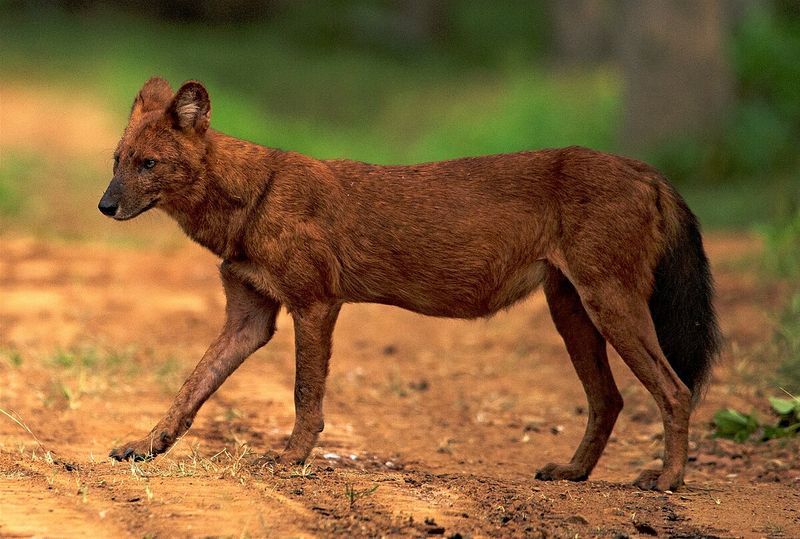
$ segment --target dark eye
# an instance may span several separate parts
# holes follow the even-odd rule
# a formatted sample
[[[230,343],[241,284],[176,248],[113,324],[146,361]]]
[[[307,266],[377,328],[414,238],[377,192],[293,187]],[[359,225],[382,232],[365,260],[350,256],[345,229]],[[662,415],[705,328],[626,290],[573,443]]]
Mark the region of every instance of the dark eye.
[[[114,155],[113,160],[114,158],[114,165],[115,167],[119,165],[120,156],[118,155]]]
[[[154,159],[145,159],[142,164],[143,168],[146,169],[151,169],[155,166],[156,162]]]

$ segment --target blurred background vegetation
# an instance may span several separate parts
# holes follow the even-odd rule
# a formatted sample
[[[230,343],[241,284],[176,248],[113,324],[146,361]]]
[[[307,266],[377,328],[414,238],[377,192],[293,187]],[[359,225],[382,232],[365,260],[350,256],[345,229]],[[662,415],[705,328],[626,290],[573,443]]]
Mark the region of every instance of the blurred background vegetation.
[[[167,77],[175,87],[188,78],[202,80],[211,90],[215,128],[265,145],[300,151],[321,158],[346,157],[380,163],[420,162],[461,156],[578,144],[637,157],[657,165],[679,187],[708,229],[758,229],[777,238],[790,223],[799,228],[800,167],[800,4],[794,0],[706,0],[702,2],[599,0],[552,0],[495,2],[472,0],[335,0],[327,2],[276,0],[182,0],[173,2],[72,0],[50,1],[0,0],[0,224],[63,237],[94,237],[86,223],[110,175],[111,155],[137,89],[154,73]],[[796,238],[791,237],[785,254],[797,263]],[[95,115],[105,119],[106,131],[99,130]]]

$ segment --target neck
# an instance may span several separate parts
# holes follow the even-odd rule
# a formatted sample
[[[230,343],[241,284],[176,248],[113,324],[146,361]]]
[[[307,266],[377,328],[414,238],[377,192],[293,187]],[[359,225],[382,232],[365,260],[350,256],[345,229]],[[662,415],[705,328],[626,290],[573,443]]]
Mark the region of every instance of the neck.
[[[207,150],[198,167],[193,170],[189,183],[179,194],[164,205],[163,209],[174,218],[190,237],[222,258],[237,258],[242,256],[241,241],[248,215],[253,208],[260,200],[268,187],[276,167],[276,159],[281,152],[210,130],[206,134]]]

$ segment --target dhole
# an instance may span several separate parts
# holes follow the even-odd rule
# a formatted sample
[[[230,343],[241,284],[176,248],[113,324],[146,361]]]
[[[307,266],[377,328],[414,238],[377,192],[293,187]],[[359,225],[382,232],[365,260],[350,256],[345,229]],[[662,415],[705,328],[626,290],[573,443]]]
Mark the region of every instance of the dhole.
[[[152,77],[135,97],[128,125],[115,153],[114,175],[98,206],[101,212],[118,220],[130,219],[155,206],[173,217],[189,236],[222,258],[220,272],[227,299],[225,326],[178,393],[170,409],[147,436],[112,450],[115,459],[146,458],[164,452],[191,424],[201,405],[250,354],[271,340],[279,307],[284,306],[294,318],[296,347],[295,424],[281,460],[298,463],[307,458],[324,426],[322,405],[335,321],[343,303],[372,302],[394,305],[431,316],[467,318],[486,317],[526,297],[541,284],[553,318],[588,397],[589,413],[585,436],[569,463],[546,465],[535,474],[538,479],[586,480],[602,453],[623,403],[607,363],[606,342],[610,343],[657,402],[663,420],[665,451],[663,469],[643,471],[635,483],[644,489],[673,490],[682,483],[687,455],[689,417],[718,349],[719,335],[712,303],[713,289],[696,217],[661,174],[639,161],[576,147],[468,158],[409,166],[381,166],[346,160],[320,160],[239,140],[210,129],[210,96],[201,84],[190,80],[174,94],[165,80]]]

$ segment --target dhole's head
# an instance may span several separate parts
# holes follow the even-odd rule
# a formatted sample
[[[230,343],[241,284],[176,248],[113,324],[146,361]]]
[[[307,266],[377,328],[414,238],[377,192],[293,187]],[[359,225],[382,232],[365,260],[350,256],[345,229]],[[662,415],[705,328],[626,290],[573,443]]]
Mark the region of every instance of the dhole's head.
[[[97,206],[102,213],[118,220],[130,219],[155,206],[167,206],[187,194],[202,167],[206,150],[206,135],[210,122],[210,103],[207,91],[200,83],[193,81],[186,82],[174,95],[168,83],[163,79],[155,77],[147,81],[134,100],[128,124],[114,154],[113,178]]]

